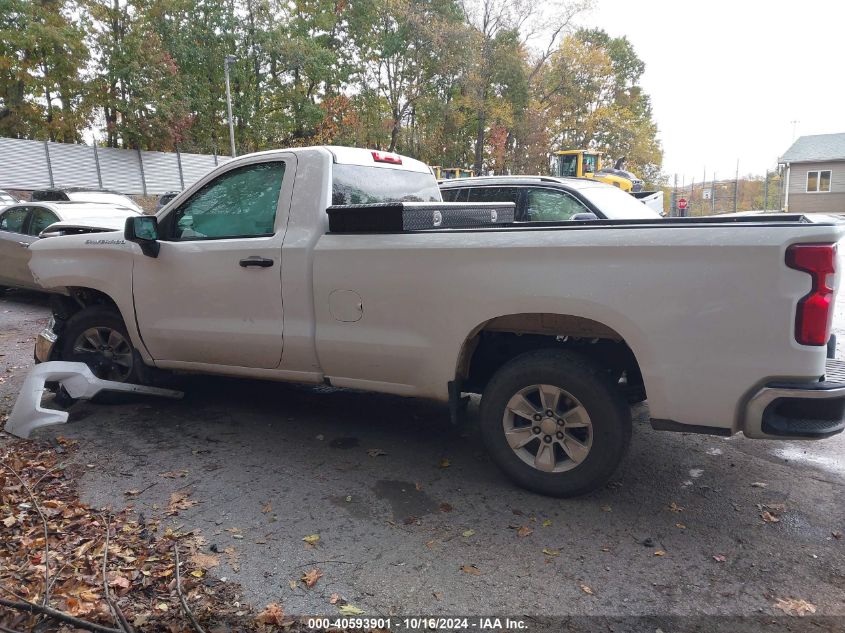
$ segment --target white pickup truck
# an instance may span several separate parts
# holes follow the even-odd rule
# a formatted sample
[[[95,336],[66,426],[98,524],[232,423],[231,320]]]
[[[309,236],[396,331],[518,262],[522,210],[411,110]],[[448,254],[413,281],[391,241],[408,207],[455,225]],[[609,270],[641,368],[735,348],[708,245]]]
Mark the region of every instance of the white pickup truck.
[[[548,495],[578,495],[603,484],[612,474],[628,446],[631,433],[630,403],[646,400],[655,429],[765,438],[822,438],[843,431],[845,375],[826,354],[834,296],[839,279],[836,245],[845,228],[831,219],[812,222],[800,216],[607,220],[554,224],[487,225],[464,228],[428,227],[411,230],[380,221],[397,200],[429,203],[434,221],[448,211],[429,167],[415,160],[382,152],[336,147],[316,147],[264,152],[240,157],[212,171],[154,215],[130,218],[124,232],[57,237],[33,245],[30,267],[41,286],[60,291],[49,327],[37,337],[38,360],[83,360],[101,377],[144,383],[164,369],[339,386],[449,402],[456,415],[469,392],[482,394],[480,425],[491,458],[520,485]],[[331,212],[347,222],[330,223]]]

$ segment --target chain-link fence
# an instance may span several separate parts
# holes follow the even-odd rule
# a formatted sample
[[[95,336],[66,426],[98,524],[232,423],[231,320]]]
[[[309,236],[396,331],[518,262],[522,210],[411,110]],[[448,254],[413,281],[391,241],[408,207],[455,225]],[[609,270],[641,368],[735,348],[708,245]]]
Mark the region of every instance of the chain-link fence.
[[[7,138],[0,138],[0,188],[28,191],[56,187],[87,187],[113,190],[126,194],[149,196],[184,189],[214,167],[231,159],[227,156],[174,152],[161,152],[108,148],[78,144],[70,144]]]

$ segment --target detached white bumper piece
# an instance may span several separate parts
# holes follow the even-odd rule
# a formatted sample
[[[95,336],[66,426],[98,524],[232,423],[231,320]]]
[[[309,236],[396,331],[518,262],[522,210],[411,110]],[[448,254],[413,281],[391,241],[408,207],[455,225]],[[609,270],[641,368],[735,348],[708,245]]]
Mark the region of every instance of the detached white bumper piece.
[[[44,426],[67,423],[68,413],[64,411],[42,408],[41,401],[46,382],[59,382],[73,399],[91,399],[101,391],[132,393],[157,396],[178,399],[183,397],[183,392],[174,390],[104,380],[97,378],[86,364],[75,362],[52,361],[38,364],[31,371],[26,379],[10,416],[5,425],[5,431],[20,438],[28,438],[34,429]]]

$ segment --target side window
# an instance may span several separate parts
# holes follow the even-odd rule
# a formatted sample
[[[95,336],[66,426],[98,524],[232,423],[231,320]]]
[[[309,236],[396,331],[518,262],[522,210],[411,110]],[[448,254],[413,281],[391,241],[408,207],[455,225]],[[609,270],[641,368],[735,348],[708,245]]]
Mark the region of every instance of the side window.
[[[200,240],[204,239],[265,236],[273,235],[276,212],[285,166],[282,161],[243,166],[225,173],[205,185],[175,211],[173,237],[178,240]]]
[[[28,208],[24,207],[16,207],[8,210],[4,213],[0,215],[0,230],[16,233],[23,233],[24,224],[27,216]]]
[[[467,202],[467,189],[455,188],[450,188],[442,190],[442,195],[445,202]]]
[[[591,211],[585,205],[566,192],[542,188],[534,188],[528,190],[526,210],[526,221],[550,221],[569,221],[576,213],[586,213]]]
[[[469,190],[469,202],[509,202],[518,203],[519,189],[515,187],[484,187],[482,188],[473,188]]]
[[[53,212],[41,207],[33,207],[31,218],[27,234],[34,236],[38,236],[42,231],[55,222],[59,221],[59,219]]]

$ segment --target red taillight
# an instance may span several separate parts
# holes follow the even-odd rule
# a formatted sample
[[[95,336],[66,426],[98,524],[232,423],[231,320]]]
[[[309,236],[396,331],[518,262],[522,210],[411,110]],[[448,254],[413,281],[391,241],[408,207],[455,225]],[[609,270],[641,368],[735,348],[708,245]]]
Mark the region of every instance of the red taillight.
[[[829,337],[834,301],[833,287],[835,270],[836,248],[835,244],[799,244],[788,247],[786,254],[786,264],[791,268],[809,273],[812,279],[812,290],[799,301],[796,313],[795,328],[795,339],[799,344],[819,346],[826,345]]]
[[[373,151],[372,154],[373,160],[376,162],[380,162],[393,164],[400,165],[402,164],[402,158],[395,154]]]

